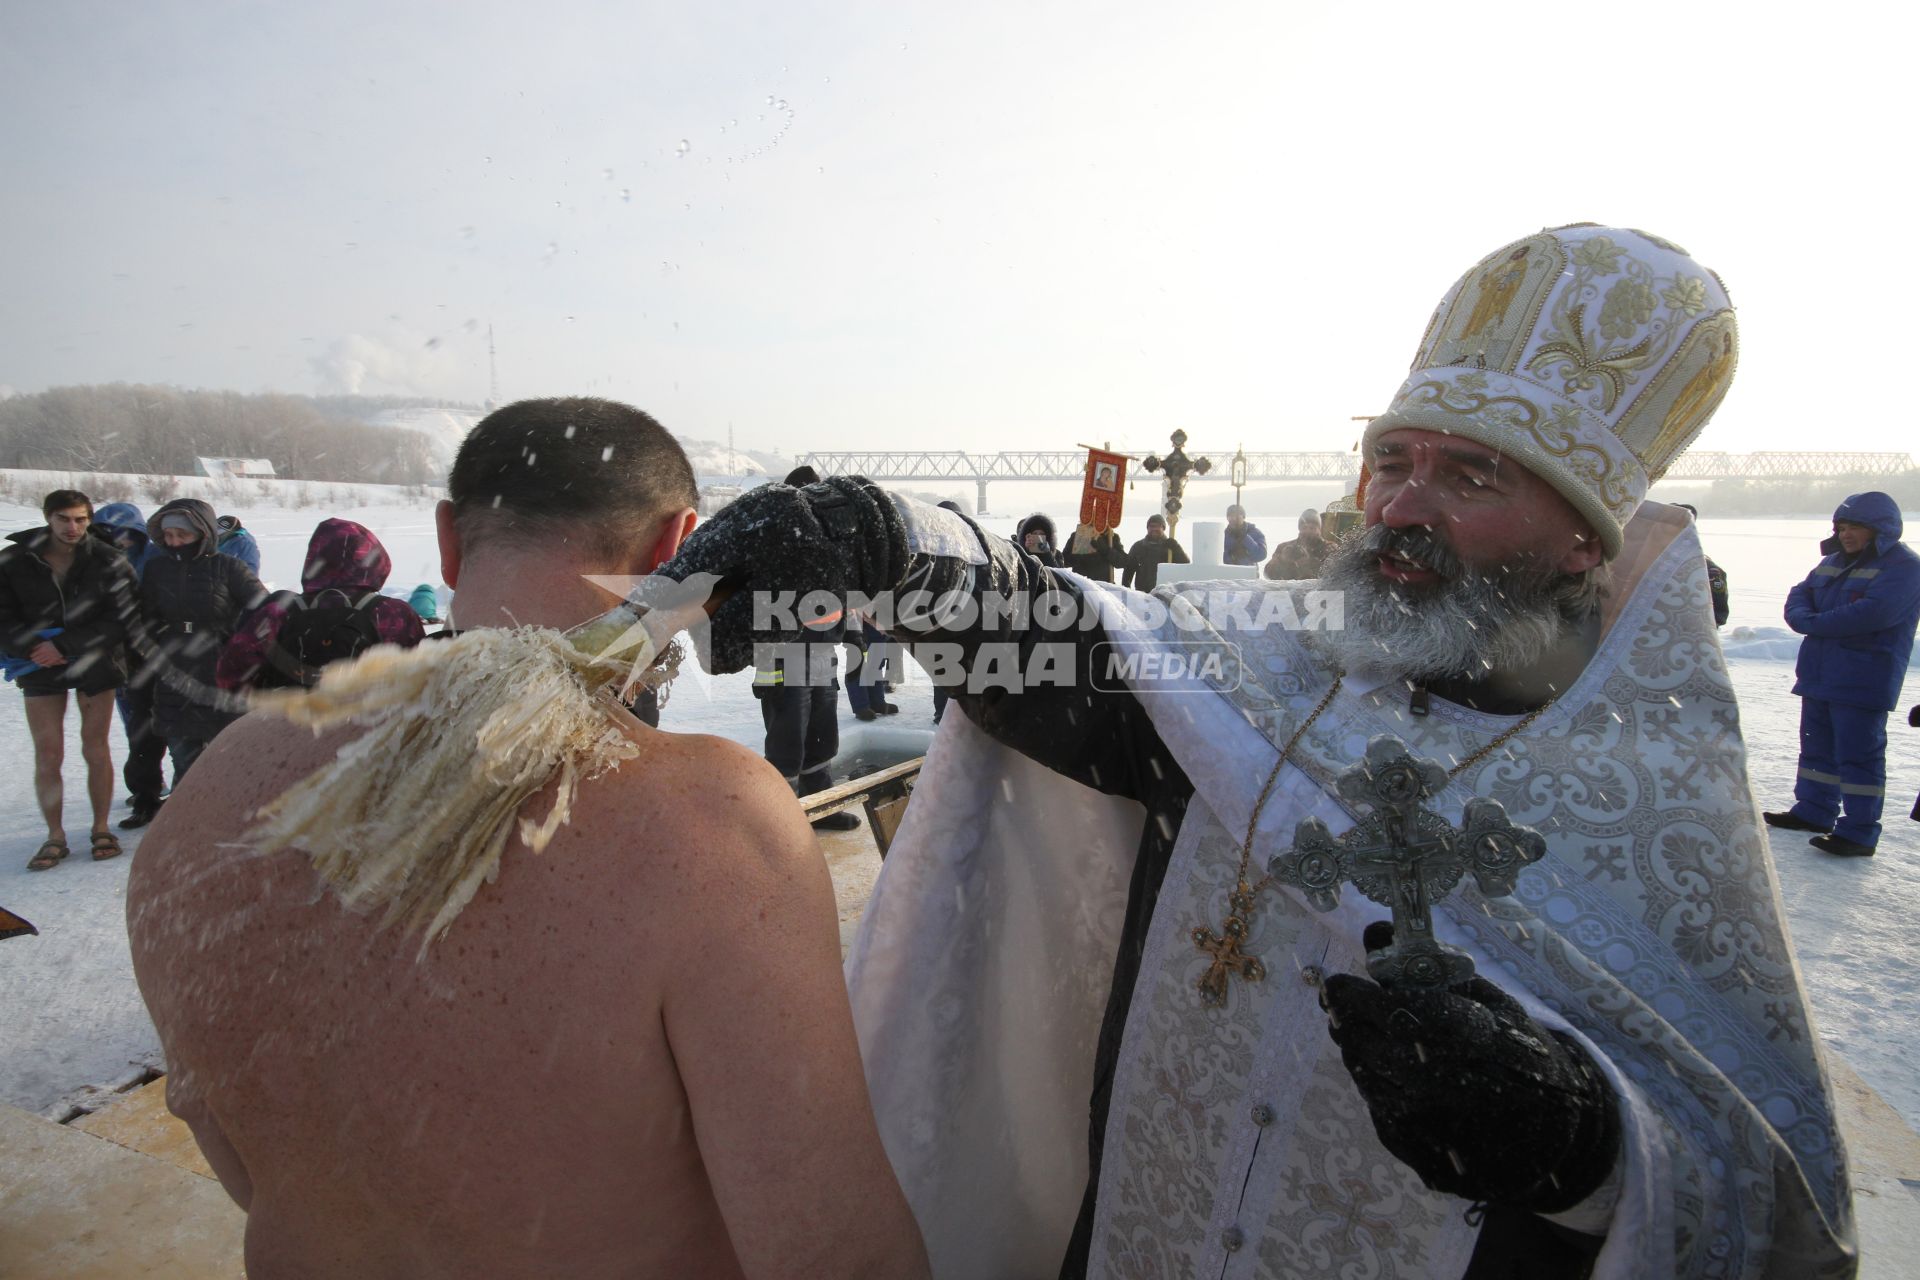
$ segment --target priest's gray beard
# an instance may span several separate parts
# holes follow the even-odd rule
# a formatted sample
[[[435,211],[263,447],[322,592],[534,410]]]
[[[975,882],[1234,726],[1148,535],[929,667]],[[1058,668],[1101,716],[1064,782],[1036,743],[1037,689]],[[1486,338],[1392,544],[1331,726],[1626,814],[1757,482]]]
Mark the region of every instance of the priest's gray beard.
[[[1395,529],[1379,524],[1342,540],[1323,564],[1319,586],[1344,594],[1344,629],[1304,633],[1312,646],[1350,672],[1416,680],[1476,679],[1495,671],[1527,669],[1567,637],[1597,609],[1605,578],[1604,566],[1580,575],[1564,574],[1530,555],[1491,572],[1469,568],[1445,542],[1424,528]],[[1442,581],[1415,585],[1391,582],[1379,573],[1378,558],[1389,551],[1432,569]]]

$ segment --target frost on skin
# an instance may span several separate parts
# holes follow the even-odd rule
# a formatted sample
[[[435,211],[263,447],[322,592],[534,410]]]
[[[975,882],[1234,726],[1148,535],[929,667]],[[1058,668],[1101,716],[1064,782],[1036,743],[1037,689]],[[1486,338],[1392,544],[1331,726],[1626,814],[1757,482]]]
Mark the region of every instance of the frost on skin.
[[[511,834],[538,854],[569,817],[579,781],[606,772],[638,753],[605,687],[627,673],[593,657],[555,629],[523,628],[474,630],[451,640],[407,649],[379,646],[354,662],[331,665],[314,691],[271,691],[252,698],[251,706],[320,732],[352,723],[366,728],[330,762],[260,809],[251,837],[262,853],[295,848],[307,856],[328,886],[350,907],[385,906],[385,922],[423,928],[421,952],[450,925],[483,882],[492,882]],[[543,820],[520,817],[520,807],[557,776],[560,785]]]

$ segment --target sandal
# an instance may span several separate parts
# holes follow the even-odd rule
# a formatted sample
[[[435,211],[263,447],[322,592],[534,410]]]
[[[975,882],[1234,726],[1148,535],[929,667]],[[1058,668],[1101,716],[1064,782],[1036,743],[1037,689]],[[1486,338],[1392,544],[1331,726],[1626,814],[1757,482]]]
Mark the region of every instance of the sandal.
[[[28,870],[39,871],[50,869],[58,864],[68,856],[70,850],[64,841],[49,839],[39,849],[28,863]]]
[[[103,861],[119,856],[123,851],[119,838],[110,832],[99,831],[91,833],[91,853],[94,861]]]

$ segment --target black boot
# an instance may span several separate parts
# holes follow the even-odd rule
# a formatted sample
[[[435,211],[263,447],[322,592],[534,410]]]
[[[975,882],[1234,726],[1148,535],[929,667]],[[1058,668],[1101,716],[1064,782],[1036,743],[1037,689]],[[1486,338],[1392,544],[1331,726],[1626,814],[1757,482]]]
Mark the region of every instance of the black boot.
[[[797,794],[802,798],[831,789],[833,784],[831,776],[825,765],[800,775],[796,785]],[[813,829],[820,831],[850,831],[860,828],[860,818],[849,810],[841,810],[812,820]]]
[[[1834,835],[1822,835],[1815,838],[1809,842],[1812,846],[1832,855],[1850,857],[1869,857],[1874,855],[1875,847]]]
[[[1831,830],[1830,826],[1821,826],[1789,812],[1763,812],[1763,819],[1768,826],[1782,829],[1811,832],[1825,835]]]
[[[162,799],[134,798],[129,815],[117,824],[122,830],[132,830],[142,828],[151,822],[164,802]]]

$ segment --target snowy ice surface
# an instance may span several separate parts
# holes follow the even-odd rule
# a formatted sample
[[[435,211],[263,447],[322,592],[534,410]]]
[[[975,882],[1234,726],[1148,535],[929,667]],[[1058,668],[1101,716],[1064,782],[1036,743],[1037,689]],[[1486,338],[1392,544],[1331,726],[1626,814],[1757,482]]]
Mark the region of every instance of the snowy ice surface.
[[[41,936],[0,941],[0,1101],[40,1112],[80,1086],[112,1080],[158,1048],[131,975],[123,919],[127,858],[93,865],[82,849],[53,872],[28,873],[24,864],[43,836],[32,789],[32,753],[18,696],[0,689],[0,903],[38,924]],[[1920,976],[1909,954],[1920,907],[1920,826],[1906,817],[1920,783],[1920,736],[1898,713],[1889,720],[1889,799],[1879,856],[1861,860],[1830,859],[1790,832],[1769,833],[1787,916],[1822,1034],[1911,1124],[1920,1125]],[[1796,761],[1798,701],[1790,695],[1795,639],[1779,621],[1784,594],[1813,564],[1828,522],[1812,519],[1708,520],[1701,526],[1708,551],[1730,574],[1733,616],[1724,636],[1739,693],[1755,792],[1767,809],[1789,805]],[[318,520],[336,514],[368,524],[384,541],[396,567],[388,589],[403,594],[418,582],[439,582],[430,502],[363,485],[342,493],[367,505],[344,509],[289,510],[270,505],[233,508],[262,545],[263,575],[271,585],[296,587],[307,539]],[[675,687],[662,721],[668,729],[713,733],[759,747],[762,724],[745,675],[710,680],[690,666]],[[893,737],[930,724],[931,691],[922,679],[898,691],[902,714],[880,725]],[[70,733],[66,769],[69,836],[85,835],[84,774]],[[41,523],[36,509],[0,502],[0,533]],[[1283,527],[1290,513],[1255,512],[1268,528]],[[1015,519],[986,520],[992,530],[1010,534]],[[842,711],[843,736],[866,729]],[[1920,701],[1919,680],[1908,683],[1906,703]],[[115,725],[114,759],[124,758],[124,741]],[[1122,528],[1129,540],[1143,532],[1135,519]],[[126,833],[129,853],[138,856],[138,833]]]

